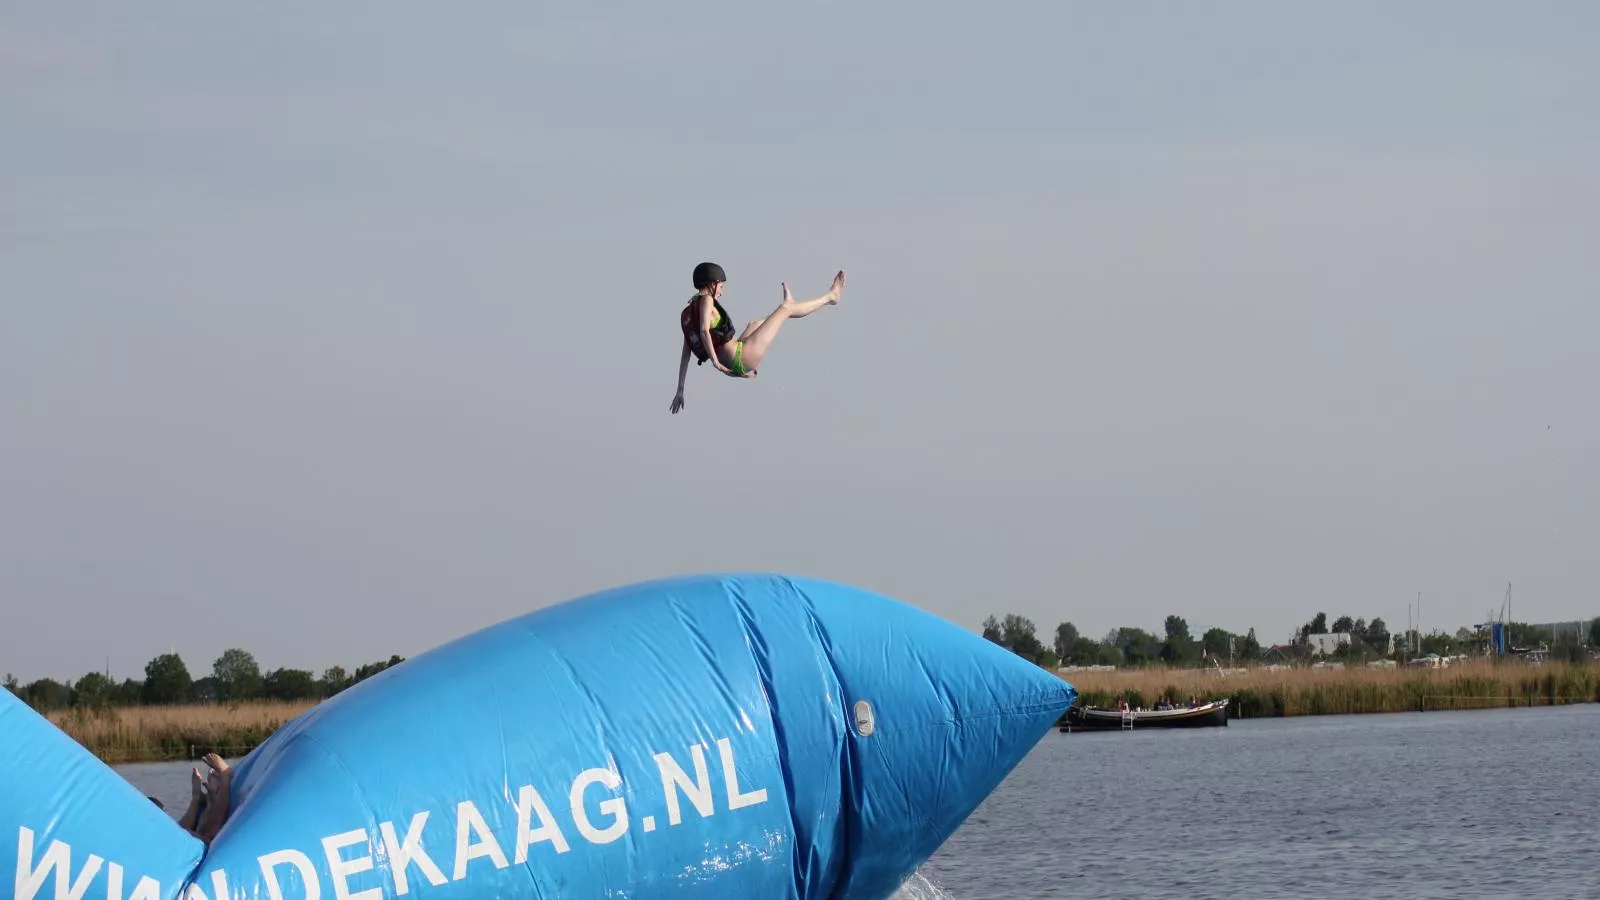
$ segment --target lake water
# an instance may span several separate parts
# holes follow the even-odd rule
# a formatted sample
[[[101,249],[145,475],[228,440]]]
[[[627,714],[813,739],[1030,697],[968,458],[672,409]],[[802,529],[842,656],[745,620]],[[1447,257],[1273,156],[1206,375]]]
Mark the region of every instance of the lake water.
[[[1049,734],[900,894],[907,900],[1021,900],[1027,898],[1246,900],[1253,898],[1450,898],[1600,898],[1600,706],[1234,721],[1227,729]],[[187,798],[187,764],[121,765],[118,770],[177,814]]]

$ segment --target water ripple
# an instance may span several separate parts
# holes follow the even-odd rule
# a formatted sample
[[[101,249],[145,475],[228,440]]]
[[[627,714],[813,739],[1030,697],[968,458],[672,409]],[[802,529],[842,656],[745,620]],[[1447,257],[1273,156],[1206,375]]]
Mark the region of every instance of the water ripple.
[[[1526,897],[1600,899],[1600,812],[1600,706],[1575,707],[1236,721],[1229,728],[1188,731],[1049,735],[898,896],[902,900],[1012,900],[1073,896],[1109,900],[1172,897],[1193,900],[1343,896],[1413,900]]]

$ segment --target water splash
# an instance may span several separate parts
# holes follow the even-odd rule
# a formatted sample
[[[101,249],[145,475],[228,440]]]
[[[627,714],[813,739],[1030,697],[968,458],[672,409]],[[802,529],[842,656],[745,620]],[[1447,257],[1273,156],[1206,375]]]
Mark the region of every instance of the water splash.
[[[890,900],[956,900],[955,896],[941,889],[919,871],[912,874]]]

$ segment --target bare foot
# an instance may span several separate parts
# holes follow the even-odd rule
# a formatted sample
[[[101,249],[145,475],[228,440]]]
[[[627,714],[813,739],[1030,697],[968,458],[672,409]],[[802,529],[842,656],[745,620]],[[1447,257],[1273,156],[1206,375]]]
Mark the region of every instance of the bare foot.
[[[781,284],[783,295],[781,306],[787,310],[792,308],[797,305],[787,284],[784,282]]]
[[[830,290],[828,294],[829,298],[828,305],[837,305],[845,284],[845,275],[842,270],[836,274]]]

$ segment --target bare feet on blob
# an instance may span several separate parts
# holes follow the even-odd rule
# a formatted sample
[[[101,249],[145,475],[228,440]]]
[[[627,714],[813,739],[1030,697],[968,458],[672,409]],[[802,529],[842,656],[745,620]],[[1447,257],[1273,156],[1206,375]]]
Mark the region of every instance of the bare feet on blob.
[[[829,305],[837,305],[845,284],[845,273],[841,270],[836,274],[829,292]]]

